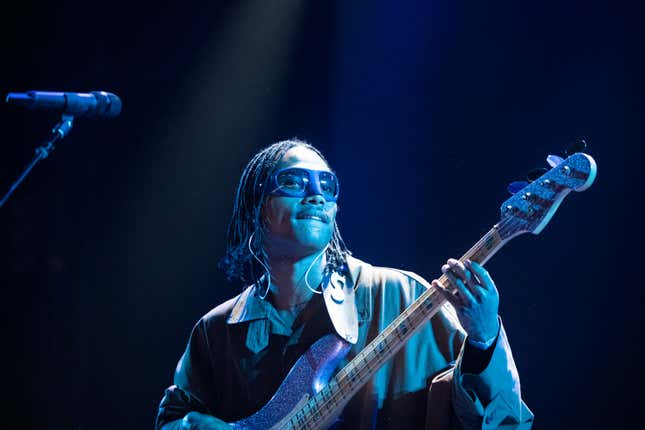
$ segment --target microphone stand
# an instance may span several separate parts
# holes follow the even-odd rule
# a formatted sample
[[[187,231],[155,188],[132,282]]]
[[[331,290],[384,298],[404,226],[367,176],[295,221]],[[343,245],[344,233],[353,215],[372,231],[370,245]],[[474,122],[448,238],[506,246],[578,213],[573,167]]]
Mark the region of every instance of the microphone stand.
[[[52,130],[49,138],[40,147],[36,148],[34,158],[14,183],[13,183],[8,191],[0,201],[0,207],[2,207],[14,191],[30,172],[39,161],[48,157],[51,152],[55,149],[55,143],[61,140],[68,135],[73,125],[74,116],[63,114],[60,121],[56,124]]]

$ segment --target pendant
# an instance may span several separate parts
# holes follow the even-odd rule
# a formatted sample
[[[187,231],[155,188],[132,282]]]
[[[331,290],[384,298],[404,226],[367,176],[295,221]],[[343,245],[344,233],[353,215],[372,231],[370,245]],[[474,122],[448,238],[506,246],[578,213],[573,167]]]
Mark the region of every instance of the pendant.
[[[331,276],[330,283],[331,287],[331,297],[334,302],[340,304],[344,302],[345,298],[345,294],[344,290],[345,284],[344,278],[336,272],[333,272]]]

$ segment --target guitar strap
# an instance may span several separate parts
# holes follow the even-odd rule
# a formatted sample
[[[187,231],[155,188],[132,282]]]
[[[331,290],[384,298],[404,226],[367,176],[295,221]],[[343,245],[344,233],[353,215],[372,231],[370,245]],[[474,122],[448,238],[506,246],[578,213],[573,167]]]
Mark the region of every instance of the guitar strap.
[[[358,339],[358,321],[354,290],[354,281],[351,276],[346,275],[335,271],[323,278],[322,289],[325,305],[334,327],[339,336],[352,344],[356,343]]]

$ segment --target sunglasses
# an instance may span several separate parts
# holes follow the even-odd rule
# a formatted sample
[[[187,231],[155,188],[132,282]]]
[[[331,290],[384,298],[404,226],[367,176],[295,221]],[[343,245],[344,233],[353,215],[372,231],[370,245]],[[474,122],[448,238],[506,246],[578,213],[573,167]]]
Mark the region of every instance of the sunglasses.
[[[337,176],[333,172],[291,167],[279,170],[269,178],[267,185],[270,194],[291,197],[305,197],[311,195],[321,195],[329,202],[336,202],[339,194],[339,184]]]

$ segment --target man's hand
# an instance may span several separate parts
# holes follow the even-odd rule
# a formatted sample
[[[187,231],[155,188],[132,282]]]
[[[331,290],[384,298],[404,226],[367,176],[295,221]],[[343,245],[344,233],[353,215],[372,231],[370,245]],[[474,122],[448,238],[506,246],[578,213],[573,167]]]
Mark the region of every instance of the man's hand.
[[[432,280],[432,285],[444,294],[448,301],[455,307],[460,322],[470,339],[477,342],[485,342],[495,338],[499,330],[499,323],[497,318],[499,302],[499,295],[495,285],[487,271],[479,264],[468,260],[464,263],[458,260],[450,258],[442,267],[442,271],[448,278],[455,290],[451,291],[437,280]]]
[[[196,412],[189,412],[181,421],[180,430],[219,430],[229,429],[233,428],[228,424],[212,416]]]

